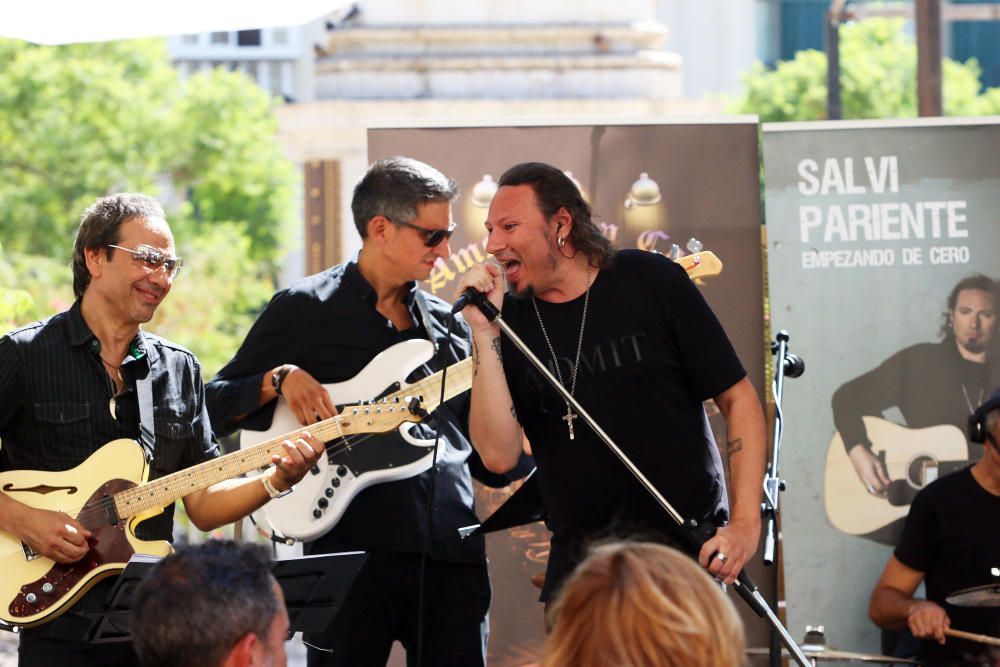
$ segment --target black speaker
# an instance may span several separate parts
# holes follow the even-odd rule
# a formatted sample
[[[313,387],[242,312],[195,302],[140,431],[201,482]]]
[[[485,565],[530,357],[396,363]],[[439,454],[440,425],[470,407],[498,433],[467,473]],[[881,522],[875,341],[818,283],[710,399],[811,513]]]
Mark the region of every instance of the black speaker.
[[[968,433],[970,442],[984,444],[989,436],[985,423],[987,414],[992,410],[1000,408],[1000,388],[992,393],[990,397],[970,415],[968,425]]]

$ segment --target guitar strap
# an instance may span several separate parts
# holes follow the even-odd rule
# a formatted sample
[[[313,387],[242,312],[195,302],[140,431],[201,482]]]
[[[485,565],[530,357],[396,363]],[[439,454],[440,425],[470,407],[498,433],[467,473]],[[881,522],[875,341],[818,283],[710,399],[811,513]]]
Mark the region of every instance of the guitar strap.
[[[152,374],[147,355],[146,364],[133,364],[136,368],[136,387],[139,409],[140,423],[139,442],[144,451],[147,464],[152,464],[155,442],[155,430],[153,412]]]

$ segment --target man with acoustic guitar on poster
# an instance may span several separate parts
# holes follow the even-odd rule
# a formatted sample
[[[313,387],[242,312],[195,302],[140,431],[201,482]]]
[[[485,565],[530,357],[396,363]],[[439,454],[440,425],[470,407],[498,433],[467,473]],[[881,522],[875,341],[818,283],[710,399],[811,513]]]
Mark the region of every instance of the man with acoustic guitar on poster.
[[[964,431],[967,418],[1000,380],[1000,357],[997,353],[998,285],[992,278],[977,273],[960,280],[949,293],[939,342],[916,344],[901,350],[874,369],[843,384],[832,396],[833,417],[840,438],[831,445],[827,467],[827,512],[837,529],[894,545],[908,507],[917,491],[935,478],[965,466],[981,457],[982,447],[966,443]],[[904,421],[905,428],[882,418],[885,411],[896,408]]]
[[[20,666],[137,665],[130,643],[91,644],[83,640],[93,621],[86,613],[102,609],[114,580],[108,577],[84,594],[93,582],[121,570],[134,549],[165,556],[172,536],[173,500],[182,496],[188,516],[199,529],[210,530],[243,517],[300,480],[322,451],[322,444],[309,435],[282,443],[246,471],[273,463],[277,466],[263,475],[201,484],[180,476],[189,467],[205,480],[219,452],[210,428],[198,362],[188,350],[141,330],[167,295],[182,265],[161,205],[143,194],[118,194],[99,199],[83,215],[75,241],[72,264],[76,300],[69,310],[9,333],[0,340],[0,470],[4,471],[0,496],[0,539],[3,571],[0,616],[6,623],[27,626],[20,634]],[[125,536],[124,524],[138,525],[133,535]],[[127,470],[135,470],[137,479],[123,483]],[[147,473],[153,481],[134,490]]]

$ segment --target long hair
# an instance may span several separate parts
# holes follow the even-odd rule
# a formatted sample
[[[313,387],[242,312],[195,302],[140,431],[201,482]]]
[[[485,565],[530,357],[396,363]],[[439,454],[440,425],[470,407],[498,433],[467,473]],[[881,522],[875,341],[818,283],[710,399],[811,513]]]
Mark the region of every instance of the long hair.
[[[120,193],[100,198],[84,211],[76,236],[72,257],[73,287],[75,298],[80,299],[92,279],[86,263],[85,251],[103,247],[109,260],[113,250],[106,247],[110,244],[118,244],[120,229],[123,223],[134,218],[139,218],[148,220],[156,218],[165,219],[164,211],[159,203],[147,195],[135,193]]]
[[[737,667],[744,662],[744,633],[736,610],[720,588],[696,562],[672,548],[653,543],[617,542],[598,546],[578,568],[564,586],[554,606],[555,626],[543,649],[541,667]]]
[[[954,336],[951,320],[951,316],[956,307],[959,294],[966,290],[979,290],[991,294],[994,301],[994,306],[1000,306],[1000,283],[985,275],[976,273],[962,279],[953,287],[947,299],[946,308],[942,315],[942,323],[940,329],[940,336],[945,339]]]
[[[498,181],[498,187],[528,185],[532,188],[540,209],[547,221],[564,207],[574,221],[569,236],[575,250],[586,254],[592,266],[605,269],[611,262],[614,254],[614,247],[594,221],[591,208],[582,195],[576,184],[561,170],[545,163],[529,162],[515,165],[506,171]]]

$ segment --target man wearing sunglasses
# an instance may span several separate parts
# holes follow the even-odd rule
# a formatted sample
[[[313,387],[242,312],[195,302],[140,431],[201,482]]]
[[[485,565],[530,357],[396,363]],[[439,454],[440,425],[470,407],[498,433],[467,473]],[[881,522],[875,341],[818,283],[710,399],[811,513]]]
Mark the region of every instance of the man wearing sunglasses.
[[[277,293],[255,323],[238,353],[205,388],[215,432],[224,434],[240,428],[264,430],[270,426],[277,397],[282,396],[304,425],[331,417],[337,410],[322,384],[350,381],[379,353],[404,340],[432,338],[449,366],[471,354],[470,332],[461,318],[451,334],[446,325],[451,305],[418,289],[416,281],[427,280],[436,262],[449,256],[448,240],[455,228],[450,204],[458,196],[455,184],[435,168],[412,159],[396,157],[375,162],[355,187],[351,207],[363,247],[354,259],[309,277]],[[469,468],[478,464],[466,434],[468,393],[448,401],[433,414],[432,421],[440,430],[436,471],[370,486],[354,497],[344,514],[327,533],[304,546],[308,554],[364,549],[370,555],[326,635],[307,636],[310,666],[384,667],[394,640],[402,642],[411,665],[420,653],[424,665],[467,667],[484,665],[490,591],[482,537],[460,540],[457,528],[477,523]],[[437,358],[409,377],[410,382],[441,368]],[[421,438],[434,439],[434,429],[421,423]],[[433,488],[433,519],[428,518],[427,502]],[[379,447],[374,437],[354,447]],[[392,432],[378,438],[400,438]]]
[[[152,422],[154,436],[149,455],[149,478],[155,479],[220,455],[209,424],[198,361],[188,350],[140,329],[166,297],[181,265],[163,210],[155,200],[140,194],[119,194],[100,199],[84,213],[74,245],[72,264],[76,300],[69,310],[6,334],[0,342],[0,470],[64,471],[76,467],[107,442],[123,438],[139,439],[141,421]],[[183,496],[187,516],[202,530],[211,530],[241,518],[269,501],[272,489],[286,491],[310,469],[323,447],[312,437],[284,443],[285,456],[274,456],[275,469],[264,476],[224,481]],[[129,643],[89,644],[83,640],[93,620],[84,612],[101,610],[115,578],[104,579],[55,621],[21,631],[19,665],[137,665]],[[99,542],[72,508],[88,501],[69,496],[65,513],[32,507],[0,491],[0,528],[34,551],[58,563],[76,563],[95,548],[98,563],[116,561],[121,555],[109,557],[109,545]],[[172,504],[161,513],[137,525],[136,534],[142,540],[172,540]],[[152,416],[140,406],[140,381],[147,382],[152,399]],[[109,481],[116,471],[107,470]]]

